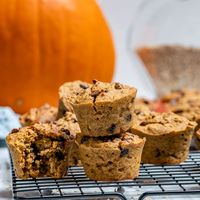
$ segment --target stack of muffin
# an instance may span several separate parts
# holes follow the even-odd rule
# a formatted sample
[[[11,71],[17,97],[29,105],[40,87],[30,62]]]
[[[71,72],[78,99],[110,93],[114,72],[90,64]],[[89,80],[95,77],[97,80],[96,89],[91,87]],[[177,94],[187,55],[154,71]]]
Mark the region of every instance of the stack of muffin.
[[[139,169],[142,151],[145,141],[137,136],[127,132],[132,126],[133,122],[134,105],[134,101],[136,93],[136,89],[132,87],[127,86],[117,83],[105,83],[94,80],[92,84],[81,83],[77,84],[77,81],[72,87],[76,90],[70,89],[70,93],[65,90],[69,90],[69,84],[60,88],[60,107],[59,112],[68,110],[71,105],[77,118],[81,131],[81,139],[79,142],[79,146],[80,158],[87,176],[94,180],[112,180],[131,179],[138,176]]]
[[[118,83],[105,83],[94,80],[92,84],[76,81],[63,84],[59,89],[59,104],[58,109],[49,105],[45,105],[39,108],[34,108],[20,117],[20,121],[23,127],[20,129],[14,129],[7,137],[7,143],[13,159],[16,175],[22,179],[48,176],[49,177],[60,178],[67,175],[67,167],[72,166],[83,165],[86,174],[90,179],[104,181],[110,181],[128,179],[132,179],[138,176],[140,162],[151,164],[175,164],[183,162],[187,159],[190,145],[193,133],[197,124],[187,117],[188,112],[184,111],[181,116],[172,112],[162,112],[172,108],[166,99],[173,99],[165,96],[165,107],[160,106],[160,102],[154,102],[143,99],[137,100],[134,107],[136,92],[135,88]],[[184,102],[191,102],[191,98],[186,98],[180,105]],[[197,103],[196,98],[192,98],[192,101]],[[173,109],[179,109],[176,105]],[[168,100],[174,104],[174,101]]]

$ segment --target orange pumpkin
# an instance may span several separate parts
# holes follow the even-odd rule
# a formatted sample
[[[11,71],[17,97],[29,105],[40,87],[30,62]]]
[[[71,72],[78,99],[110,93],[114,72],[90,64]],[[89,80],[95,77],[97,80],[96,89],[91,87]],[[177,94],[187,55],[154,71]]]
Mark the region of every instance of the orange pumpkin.
[[[21,113],[27,111],[30,107],[39,106],[44,103],[48,102],[53,105],[57,105],[57,98],[58,88],[63,82],[79,79],[86,81],[90,81],[93,79],[98,79],[104,81],[111,81],[114,68],[114,50],[110,32],[99,8],[94,0],[0,0],[0,94],[0,105],[11,106],[17,112]]]

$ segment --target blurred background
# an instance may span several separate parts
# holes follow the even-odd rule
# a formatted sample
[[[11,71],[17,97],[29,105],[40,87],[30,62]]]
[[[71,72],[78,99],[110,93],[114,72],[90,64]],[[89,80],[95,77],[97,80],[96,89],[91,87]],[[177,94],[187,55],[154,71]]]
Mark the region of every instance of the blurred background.
[[[108,82],[115,81],[135,86],[138,90],[137,97],[145,97],[149,99],[154,99],[172,90],[176,90],[185,87],[200,89],[199,75],[200,55],[200,42],[199,38],[200,32],[200,19],[199,14],[200,0],[155,0],[151,2],[147,0],[126,1],[116,0],[87,0],[83,1],[77,0],[68,0],[40,1],[22,0],[16,4],[11,0],[0,2],[0,72],[1,76],[0,83],[1,87],[0,106],[8,106],[18,113],[23,113],[34,107],[38,107],[46,103],[56,106],[58,105],[58,88],[65,82],[79,80],[90,82],[94,79]]]
[[[119,0],[108,0],[110,1],[102,0],[98,0],[99,5],[100,5],[105,16],[108,22],[111,29],[114,41],[117,58],[115,72],[114,76],[114,80],[125,83],[135,86],[138,90],[138,96],[148,97],[151,98],[155,98],[155,89],[151,80],[141,62],[137,57],[132,57],[134,56],[129,45],[131,34],[133,24],[135,20],[139,20],[140,16],[138,10],[144,1],[140,0],[133,1],[131,0],[127,0],[123,1]]]

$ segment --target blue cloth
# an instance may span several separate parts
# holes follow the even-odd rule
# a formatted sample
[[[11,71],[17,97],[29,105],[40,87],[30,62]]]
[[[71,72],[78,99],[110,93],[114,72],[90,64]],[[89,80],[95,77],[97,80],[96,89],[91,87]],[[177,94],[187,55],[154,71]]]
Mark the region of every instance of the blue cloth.
[[[5,139],[6,135],[14,128],[19,128],[20,126],[19,119],[18,121],[19,116],[9,107],[0,107],[0,140],[1,140]]]

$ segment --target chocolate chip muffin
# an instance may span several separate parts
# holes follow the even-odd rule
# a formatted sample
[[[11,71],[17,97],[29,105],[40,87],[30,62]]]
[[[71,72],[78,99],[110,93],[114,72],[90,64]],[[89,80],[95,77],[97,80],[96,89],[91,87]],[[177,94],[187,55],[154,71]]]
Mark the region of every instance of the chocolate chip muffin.
[[[44,105],[38,108],[32,108],[26,113],[20,116],[19,120],[22,126],[26,126],[35,124],[36,123],[43,123],[52,122],[56,120],[57,114],[57,108],[54,107],[49,105],[50,104],[44,104]]]
[[[200,126],[200,91],[193,89],[180,89],[182,90],[173,91],[170,93],[162,97],[162,99],[161,99],[166,110],[173,112],[188,119],[189,120],[197,122],[197,125],[195,131],[199,130]],[[196,137],[196,133],[194,133],[193,141],[191,145],[191,148],[197,148],[200,146],[195,144],[199,143],[198,142],[198,137]]]
[[[165,95],[161,97],[160,101],[165,109],[164,111],[171,111],[175,113],[179,114],[180,111],[180,114],[182,110],[181,107],[185,107],[185,104],[188,104],[191,100],[192,102],[196,102],[200,101],[200,92],[197,90],[195,89],[183,88],[181,89],[172,91]]]
[[[89,178],[93,180],[104,181],[111,181],[127,179],[132,179],[138,176],[140,163],[141,159],[142,150],[145,142],[145,138],[142,139],[137,136],[127,132],[119,135],[114,135],[105,137],[92,137],[84,136],[81,141],[80,146],[80,155],[83,166],[86,174]]]
[[[69,166],[80,166],[81,164],[80,158],[79,155],[79,146],[78,144],[80,141],[81,136],[79,135],[81,134],[79,125],[76,118],[75,114],[70,112],[66,112],[64,117],[61,118],[54,123],[60,128],[64,128],[67,129],[71,131],[76,134],[71,150],[69,158]]]
[[[70,101],[76,115],[82,134],[93,137],[104,136],[112,135],[121,133],[127,131],[132,125],[133,121],[134,101],[136,93],[136,89],[128,86],[117,83],[105,83],[98,81],[94,80],[92,84],[87,88],[68,99]]]
[[[68,99],[69,97],[74,96],[75,96],[83,90],[84,90],[89,87],[89,85],[88,83],[77,80],[78,81],[68,82],[67,82],[60,86],[59,91],[59,99],[58,114],[58,118],[60,118],[64,116],[66,111],[74,112],[73,111],[73,109]]]
[[[136,115],[140,118],[135,121],[131,130],[132,133],[137,135],[140,137],[146,137],[146,143],[142,155],[142,162],[152,164],[175,164],[180,163],[186,160],[187,158],[192,137],[196,124],[195,122],[192,122],[183,117],[177,115],[173,113],[160,113],[151,112],[147,113],[143,113]]]
[[[67,175],[68,158],[74,139],[74,134],[67,129],[63,128],[59,129],[55,124],[48,123],[44,124],[35,124],[31,126],[24,127],[20,129],[15,129],[6,137],[6,141],[10,151],[13,161],[15,169],[16,176],[23,179],[41,177],[47,177],[60,178]]]

